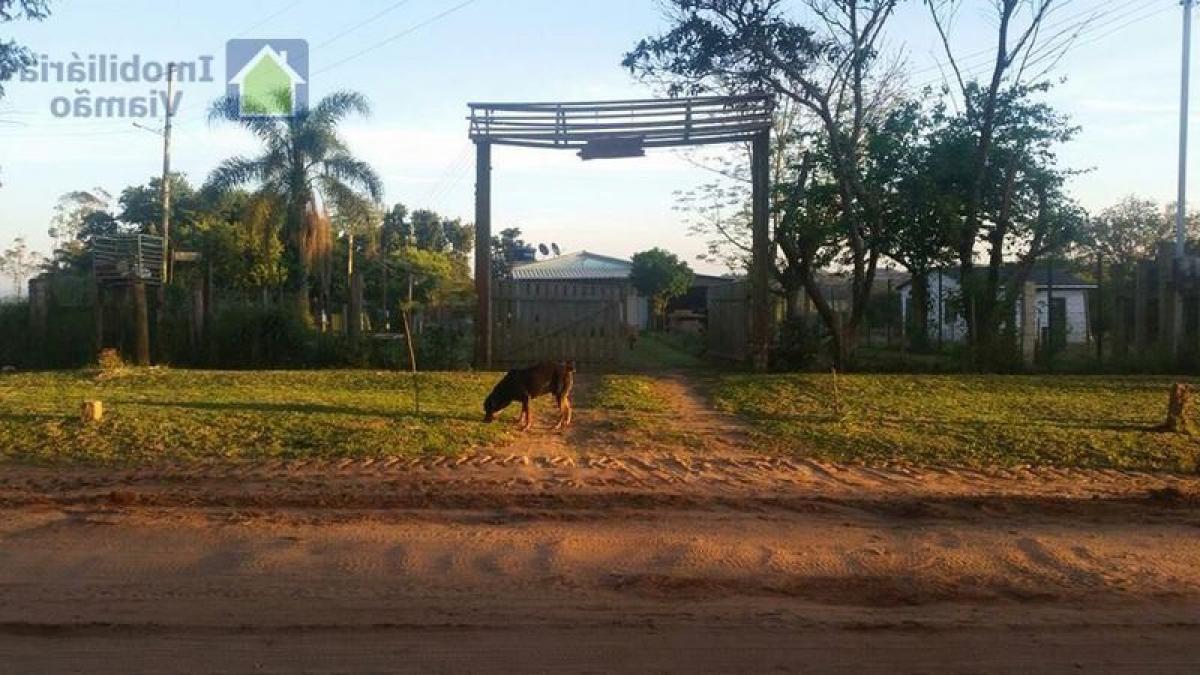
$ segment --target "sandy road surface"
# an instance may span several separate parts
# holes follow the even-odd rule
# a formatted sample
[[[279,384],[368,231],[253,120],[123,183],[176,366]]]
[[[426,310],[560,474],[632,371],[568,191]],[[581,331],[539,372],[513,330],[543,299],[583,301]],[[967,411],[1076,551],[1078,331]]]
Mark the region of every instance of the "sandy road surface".
[[[538,432],[518,446],[451,459],[168,465],[125,470],[0,467],[0,672],[300,672],[304,671],[537,672],[1200,672],[1200,481],[1196,477],[1050,469],[982,471],[855,467],[751,455],[733,422],[695,407],[687,411],[693,439],[668,448],[627,444],[596,415],[567,437]],[[677,406],[695,405],[682,389]]]

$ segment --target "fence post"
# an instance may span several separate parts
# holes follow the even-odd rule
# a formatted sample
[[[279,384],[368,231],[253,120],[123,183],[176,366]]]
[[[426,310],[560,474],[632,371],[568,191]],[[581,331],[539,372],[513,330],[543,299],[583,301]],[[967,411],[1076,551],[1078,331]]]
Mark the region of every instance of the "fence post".
[[[1133,334],[1134,346],[1138,358],[1144,358],[1148,347],[1148,305],[1150,297],[1149,288],[1149,282],[1152,271],[1152,263],[1148,261],[1139,261],[1134,271],[1134,330]]]
[[[132,293],[134,320],[135,360],[137,366],[150,366],[150,345],[148,309],[145,284],[141,279],[137,279],[132,282]]]
[[[48,321],[48,285],[45,279],[39,278],[29,279],[28,286],[29,309],[30,315],[30,341],[29,346],[34,348],[40,353],[45,353],[40,349],[45,343]]]
[[[1115,264],[1110,268],[1109,283],[1112,290],[1113,310],[1110,319],[1112,334],[1112,338],[1110,350],[1112,360],[1117,362],[1122,361],[1127,357],[1128,349],[1127,299],[1126,294],[1127,272],[1123,265]]]
[[[1023,364],[1027,369],[1035,364],[1038,330],[1036,303],[1037,293],[1037,284],[1032,281],[1025,281],[1021,296],[1021,336],[1022,358]]]

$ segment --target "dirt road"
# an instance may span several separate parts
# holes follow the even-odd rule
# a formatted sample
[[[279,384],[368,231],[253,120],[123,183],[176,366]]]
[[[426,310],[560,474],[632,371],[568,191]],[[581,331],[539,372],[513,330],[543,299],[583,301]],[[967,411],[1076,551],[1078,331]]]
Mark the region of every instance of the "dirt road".
[[[584,408],[579,429],[564,438],[539,431],[517,446],[450,459],[169,465],[123,470],[0,466],[0,672],[164,672],[168,671],[673,672],[1197,672],[1200,662],[1200,483],[1195,477],[1045,469],[990,471],[845,466],[753,455],[735,422],[696,407],[687,430],[664,415],[662,433],[685,439],[671,447],[623,442],[620,425]],[[679,407],[696,404],[684,383],[676,382]]]

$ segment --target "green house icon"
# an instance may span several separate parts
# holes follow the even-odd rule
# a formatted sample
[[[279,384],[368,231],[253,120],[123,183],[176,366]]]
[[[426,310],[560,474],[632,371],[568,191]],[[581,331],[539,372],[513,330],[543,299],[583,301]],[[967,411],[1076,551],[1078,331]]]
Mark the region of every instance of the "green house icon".
[[[267,44],[230,79],[230,84],[238,85],[239,95],[239,114],[245,117],[270,117],[289,116],[295,113],[296,87],[305,83],[305,79],[287,63],[287,51],[275,51]]]

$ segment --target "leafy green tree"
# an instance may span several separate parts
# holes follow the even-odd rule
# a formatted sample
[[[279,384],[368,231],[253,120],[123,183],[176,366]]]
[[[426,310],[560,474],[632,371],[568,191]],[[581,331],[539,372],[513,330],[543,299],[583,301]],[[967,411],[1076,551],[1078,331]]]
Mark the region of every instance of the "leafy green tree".
[[[209,175],[208,188],[219,191],[252,184],[283,203],[280,238],[285,244],[285,260],[289,275],[287,286],[293,296],[297,313],[311,324],[310,283],[313,270],[328,262],[333,243],[329,221],[324,212],[325,207],[344,208],[355,202],[380,202],[383,190],[380,178],[368,164],[354,157],[338,132],[338,125],[352,114],[368,115],[371,109],[363,95],[353,92],[334,92],[314,105],[286,118],[259,118],[239,117],[239,101],[234,97],[225,97],[215,102],[210,110],[210,120],[235,122],[252,133],[262,145],[262,153],[255,157],[236,157],[225,160]]]
[[[1140,198],[1134,195],[1128,195],[1087,220],[1078,247],[1079,252],[1092,255],[1100,255],[1109,263],[1129,265],[1140,259],[1153,257],[1158,243],[1174,238],[1174,220],[1163,207],[1153,200]]]
[[[535,246],[524,241],[521,237],[521,230],[517,228],[506,228],[492,238],[491,247],[491,258],[492,276],[496,278],[505,278],[510,275],[513,267],[519,264],[535,261],[537,250]]]
[[[671,299],[685,294],[690,286],[693,274],[689,266],[672,253],[657,247],[649,250],[637,253],[632,258],[631,281],[634,287],[641,295],[650,298],[655,316],[659,319],[660,328],[663,324],[667,305]]]
[[[799,194],[799,182],[817,180],[836,189],[836,217],[831,221],[837,229],[806,238],[809,244],[821,243],[812,252],[833,250],[838,263],[847,269],[851,287],[851,310],[845,322],[825,304],[818,289],[804,282],[830,334],[835,364],[840,367],[853,355],[860,323],[869,301],[878,261],[885,250],[890,223],[886,218],[880,186],[866,179],[870,160],[865,150],[871,128],[877,128],[892,102],[893,74],[881,58],[880,36],[899,0],[864,0],[857,2],[803,1],[797,4],[809,11],[793,15],[780,0],[666,0],[667,31],[639,41],[622,61],[634,74],[653,82],[665,82],[671,95],[698,93],[736,94],[751,91],[771,91],[803,115],[793,140],[802,141],[785,154],[786,163],[777,167],[776,183],[780,198],[797,207],[806,200],[788,198]],[[816,210],[791,219],[796,223],[815,222]]]
[[[0,42],[0,99],[5,95],[4,83],[9,80],[22,69],[35,63],[36,59],[32,50],[11,40]],[[50,15],[48,0],[0,0],[0,24],[21,20],[42,21]]]
[[[377,293],[389,315],[394,308],[389,299],[400,298],[405,305],[417,312],[413,320],[420,325],[422,309],[470,303],[473,286],[470,277],[469,261],[474,242],[474,227],[426,209],[409,210],[404,204],[396,204],[384,215],[380,231],[380,270]],[[372,282],[368,283],[368,291],[372,292]]]
[[[33,51],[27,47],[17,44],[15,40],[0,41],[0,99],[3,99],[5,92],[5,83],[21,70],[33,64],[36,60]],[[23,19],[37,21],[45,20],[50,14],[48,0],[0,0],[0,25]]]
[[[968,335],[974,356],[987,360],[1004,350],[995,348],[1000,326],[1008,315],[1010,298],[1001,296],[1001,286],[1007,285],[1009,297],[1022,276],[1002,280],[1009,235],[1021,250],[1018,270],[1028,270],[1039,255],[1064,247],[1069,239],[1063,230],[1079,219],[1078,209],[1062,193],[1064,173],[1054,168],[1054,146],[1071,138],[1075,132],[1049,107],[1032,99],[1050,87],[1049,74],[1075,40],[1061,38],[1081,31],[1094,16],[1076,22],[1062,21],[1052,30],[1044,30],[1046,22],[1063,3],[1059,0],[994,0],[985,11],[992,15],[991,60],[981,78],[975,79],[965,73],[963,60],[951,47],[950,31],[963,0],[927,0],[926,6],[943,45],[950,75],[946,90],[960,110],[946,127],[954,143],[969,146],[968,158],[960,179],[962,204],[954,231],[956,254],[965,303],[969,304]],[[976,274],[979,242],[986,243],[983,270]]]
[[[1066,194],[1065,184],[1074,172],[1058,167],[1057,149],[1074,137],[1078,129],[1052,107],[1035,98],[1050,87],[1046,84],[1003,88],[989,105],[985,88],[968,84],[965,91],[971,102],[958,112],[940,118],[930,142],[942,151],[938,155],[946,164],[937,171],[946,181],[940,187],[946,199],[958,205],[949,218],[962,287],[960,302],[968,324],[972,359],[976,367],[1003,368],[1013,356],[1015,336],[1013,322],[1009,320],[1023,284],[1039,258],[1067,250],[1078,237],[1084,222],[1083,210]],[[991,107],[996,115],[990,126],[985,169],[982,174],[982,191],[976,196],[977,176],[973,171],[983,112]],[[972,243],[969,256],[965,256],[964,242],[968,235]]]
[[[280,237],[283,206],[275,197],[262,193],[250,193],[243,190],[233,190],[218,195],[211,201],[203,200],[196,214],[194,226],[175,242],[178,246],[199,251],[207,263],[212,265],[214,281],[217,287],[237,292],[257,293],[265,307],[273,293],[282,287],[287,277],[283,256],[283,244]]]
[[[131,186],[125,188],[117,199],[120,208],[118,219],[137,232],[144,234],[161,234],[162,210],[161,177],[151,177],[145,185]],[[172,242],[177,243],[187,236],[186,231],[193,227],[201,207],[200,198],[197,192],[182,174],[173,172],[170,176],[171,198],[171,228]]]

